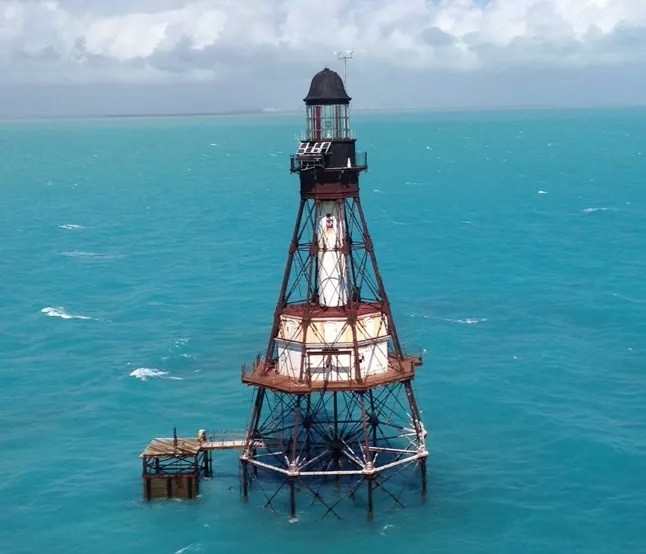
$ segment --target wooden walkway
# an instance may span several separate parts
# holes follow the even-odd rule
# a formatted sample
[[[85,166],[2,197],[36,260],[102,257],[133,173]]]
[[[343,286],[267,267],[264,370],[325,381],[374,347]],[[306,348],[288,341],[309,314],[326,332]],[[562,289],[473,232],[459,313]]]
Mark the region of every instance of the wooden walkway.
[[[164,457],[189,456],[197,454],[204,451],[241,449],[245,446],[246,440],[242,438],[201,441],[195,438],[184,438],[164,437],[162,438],[156,438],[151,441],[140,455],[140,458],[149,457]],[[256,447],[260,448],[264,445],[260,441],[256,441]]]
[[[245,439],[239,439],[237,440],[229,440],[213,441],[209,441],[202,443],[202,450],[221,450],[236,449],[240,449],[244,447],[246,442]]]

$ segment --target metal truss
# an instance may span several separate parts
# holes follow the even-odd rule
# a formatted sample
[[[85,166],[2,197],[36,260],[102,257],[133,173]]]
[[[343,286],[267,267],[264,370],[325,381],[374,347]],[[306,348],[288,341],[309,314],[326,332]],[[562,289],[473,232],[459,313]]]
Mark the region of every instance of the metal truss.
[[[341,314],[346,317],[356,341],[357,312],[362,304],[368,303],[377,305],[386,318],[389,335],[389,350],[395,359],[403,359],[403,352],[392,315],[390,305],[381,276],[359,196],[337,200],[339,212],[343,215],[346,235],[343,243],[344,265],[347,269],[349,281],[350,297],[346,305],[340,309]],[[318,252],[316,212],[317,200],[302,197],[299,207],[294,230],[288,254],[287,262],[274,315],[272,328],[264,358],[260,360],[264,365],[264,372],[269,373],[274,369],[278,354],[276,339],[279,331],[281,315],[286,307],[296,305],[302,307],[303,324],[307,325],[318,305]],[[308,380],[308,375],[302,375],[303,380]]]
[[[421,492],[426,493],[426,460],[425,431],[415,403],[410,380],[360,392],[320,392],[301,395],[273,392],[263,388],[257,388],[246,444],[241,459],[242,492],[246,499],[252,484],[265,495],[267,507],[274,508],[282,489],[289,489],[289,513],[292,518],[296,517],[296,491],[311,497],[311,504],[319,503],[323,508],[323,517],[330,514],[340,518],[338,506],[345,499],[357,501],[361,486],[365,483],[367,514],[373,515],[375,495],[378,491],[390,500],[394,506],[404,506],[401,498],[403,491],[410,487],[410,476],[402,480],[401,471],[412,465],[418,466]]]

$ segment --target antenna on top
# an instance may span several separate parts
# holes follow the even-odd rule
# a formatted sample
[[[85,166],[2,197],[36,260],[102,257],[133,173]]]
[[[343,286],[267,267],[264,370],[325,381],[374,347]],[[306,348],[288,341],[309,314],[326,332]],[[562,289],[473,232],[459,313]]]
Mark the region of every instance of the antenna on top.
[[[343,60],[344,64],[344,86],[348,87],[347,86],[347,60],[352,59],[353,51],[351,50],[345,50],[341,51],[335,51],[334,53],[337,57],[338,60]]]

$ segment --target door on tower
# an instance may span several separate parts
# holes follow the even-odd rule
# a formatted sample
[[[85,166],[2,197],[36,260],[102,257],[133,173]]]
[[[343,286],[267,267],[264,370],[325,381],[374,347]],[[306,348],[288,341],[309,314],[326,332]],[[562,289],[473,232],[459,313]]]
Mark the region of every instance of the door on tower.
[[[311,374],[311,379],[318,381],[347,381],[351,379],[352,357],[351,351],[339,351],[332,353],[313,353],[308,355],[308,362]]]

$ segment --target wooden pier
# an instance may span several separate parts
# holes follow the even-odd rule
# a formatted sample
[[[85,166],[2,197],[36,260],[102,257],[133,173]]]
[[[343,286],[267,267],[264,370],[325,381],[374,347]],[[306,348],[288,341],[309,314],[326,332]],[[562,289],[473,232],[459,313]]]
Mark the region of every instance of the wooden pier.
[[[208,436],[204,430],[199,431],[196,438],[177,437],[175,429],[173,437],[155,438],[149,443],[140,455],[142,463],[143,499],[148,500],[160,498],[171,498],[194,499],[199,495],[199,482],[201,477],[209,478],[213,475],[212,458],[212,451],[239,449],[244,447],[246,440],[243,433],[231,435],[226,434],[219,436],[214,435]]]

